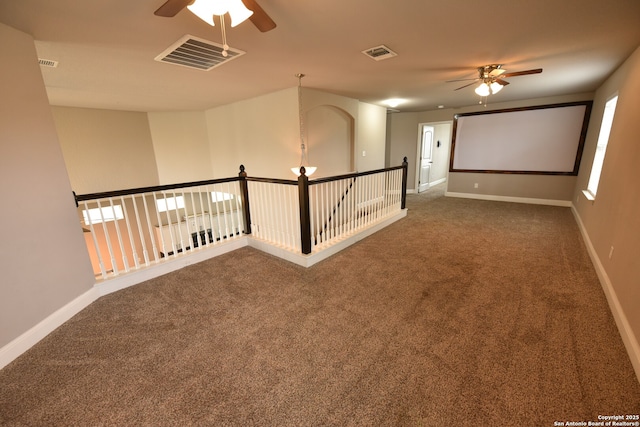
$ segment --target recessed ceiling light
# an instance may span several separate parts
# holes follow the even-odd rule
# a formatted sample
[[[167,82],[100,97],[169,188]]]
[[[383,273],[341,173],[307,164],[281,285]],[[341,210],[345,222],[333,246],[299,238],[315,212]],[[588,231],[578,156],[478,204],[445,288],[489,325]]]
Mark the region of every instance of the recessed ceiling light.
[[[444,105],[438,105],[437,108],[439,109],[443,109],[444,107]]]
[[[406,102],[406,100],[404,99],[394,98],[392,99],[388,99],[384,101],[383,102],[387,105],[392,108],[394,108],[401,104]]]

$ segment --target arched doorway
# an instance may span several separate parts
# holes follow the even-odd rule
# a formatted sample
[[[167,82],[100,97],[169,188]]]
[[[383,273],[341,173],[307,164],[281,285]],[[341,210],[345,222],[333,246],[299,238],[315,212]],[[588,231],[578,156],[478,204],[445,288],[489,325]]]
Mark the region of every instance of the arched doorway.
[[[318,167],[317,175],[330,176],[348,173],[355,170],[354,161],[354,120],[352,116],[340,108],[328,105],[322,105],[307,111],[307,131],[309,163]]]

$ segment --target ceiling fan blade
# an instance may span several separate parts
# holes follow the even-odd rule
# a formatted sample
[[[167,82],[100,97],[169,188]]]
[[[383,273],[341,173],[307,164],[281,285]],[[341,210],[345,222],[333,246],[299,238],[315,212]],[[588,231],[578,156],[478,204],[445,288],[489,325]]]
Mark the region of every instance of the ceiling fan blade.
[[[490,78],[491,77],[497,77],[504,74],[506,71],[506,70],[498,68],[494,69],[489,73]]]
[[[457,89],[453,90],[455,91],[465,88],[474,84],[479,80],[481,79],[475,79],[474,81],[470,83],[457,88]]]
[[[256,1],[257,0],[242,0],[243,4],[250,10],[254,12],[249,18],[259,31],[264,32],[270,31],[276,27],[276,24]]]
[[[512,77],[525,75],[542,73],[543,69],[542,68],[538,68],[538,69],[527,70],[523,71],[507,73],[502,74],[500,77]]]
[[[154,12],[155,15],[163,17],[172,17],[174,16],[187,6],[191,4],[195,0],[168,0]]]
[[[476,78],[457,79],[451,80],[447,80],[446,83],[457,82],[464,81],[468,81],[472,80],[475,81],[480,79],[476,77]]]
[[[496,82],[502,85],[503,86],[507,86],[505,85],[511,84],[507,81],[503,80],[499,78],[498,78],[494,80]]]

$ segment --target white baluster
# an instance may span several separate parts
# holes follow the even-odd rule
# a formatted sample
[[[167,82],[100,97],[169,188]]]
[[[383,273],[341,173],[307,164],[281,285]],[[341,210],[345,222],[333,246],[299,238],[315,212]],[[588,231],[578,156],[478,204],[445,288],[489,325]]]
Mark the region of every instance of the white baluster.
[[[217,186],[215,193],[215,198],[214,202],[216,207],[216,215],[217,237],[222,243],[223,237],[223,218],[221,218],[220,207],[220,202],[217,197],[221,194],[221,188]],[[212,226],[213,228],[213,223]]]
[[[138,257],[137,248],[134,242],[133,235],[131,230],[128,212],[126,205],[124,196],[120,196],[120,200],[122,204],[124,218],[127,231],[129,238],[129,242],[132,252],[132,256],[135,268],[139,268],[139,264]],[[131,195],[127,198],[131,200]],[[124,247],[122,247],[123,253],[124,251]],[[134,203],[135,206],[135,200]]]
[[[208,211],[206,211],[205,206],[203,202],[202,196],[203,192],[208,195],[208,186],[203,187],[198,187],[198,201],[199,203],[198,218],[201,222],[201,227],[202,229],[198,231],[198,237],[200,242],[201,248],[209,244],[208,237],[206,216],[208,216]]]
[[[281,207],[283,214],[283,233],[285,238],[284,241],[287,250],[292,250],[293,245],[292,236],[292,231],[291,226],[293,222],[293,214],[289,207],[290,205],[290,193],[288,185],[280,184],[282,195]],[[310,199],[310,205],[312,204]],[[313,243],[313,237],[312,240],[312,245]],[[310,213],[311,216],[311,210]]]
[[[169,252],[165,252],[165,256],[169,257],[170,256],[176,256],[178,252],[178,245],[177,240],[178,236],[176,235],[171,217],[171,212],[168,205],[167,200],[167,192],[162,192],[163,196],[165,200],[165,208],[166,206],[165,214],[171,242],[171,248]]]
[[[95,231],[94,225],[90,215],[89,208],[87,201],[83,202],[84,209],[86,213],[86,217],[88,221],[88,224],[85,220],[85,224],[89,226],[97,256],[101,275],[103,279],[106,279],[107,275],[102,253],[100,249],[99,245]]]
[[[168,256],[168,252],[166,248],[166,243],[164,239],[164,234],[162,231],[163,226],[158,208],[157,197],[156,192],[152,193],[155,209],[158,224],[160,239],[161,252],[165,257]],[[171,233],[170,226],[168,225],[170,233],[171,236]]]
[[[187,230],[188,245],[192,247],[192,250],[196,250],[195,246],[198,245],[198,249],[202,248],[203,243],[200,238],[200,233],[199,224],[200,214],[199,210],[195,206],[194,187],[190,187],[188,192],[191,203],[191,214],[187,210],[187,199],[184,195],[184,189],[183,192],[183,197],[185,201],[184,211],[186,212],[184,216]],[[195,229],[190,229],[190,215],[194,216],[193,217],[193,228]],[[195,232],[195,242],[193,235]]]
[[[224,216],[225,218],[226,236],[227,239],[231,238],[235,233],[235,227],[232,214],[230,201],[228,199],[229,189],[229,185],[227,182],[226,188],[224,192],[226,197],[223,197],[223,209],[225,213]]]
[[[251,181],[247,183],[248,187],[249,199],[251,202],[249,206],[250,207],[251,225],[251,232],[253,236],[259,238],[259,230],[258,221],[259,219],[257,209],[257,196],[256,183]]]
[[[120,229],[119,225],[119,221],[117,218],[112,198],[108,198],[109,205],[114,219],[113,221],[117,239],[122,258],[124,271],[127,272],[129,271],[129,267],[128,258],[124,247]]]
[[[206,198],[207,202],[207,212],[208,210],[210,234],[208,230],[207,234],[211,244],[216,244],[216,239],[214,223],[214,217],[212,208],[211,203],[213,197],[211,193],[215,194],[215,187],[213,188],[207,186]]]
[[[100,200],[97,200],[98,211],[100,215],[101,222],[109,255],[109,256],[111,262],[111,266],[112,274],[117,275],[118,273],[118,268],[113,250],[111,243],[109,234],[102,210],[102,206],[101,205]]]
[[[259,235],[261,239],[266,240],[267,238],[267,226],[266,222],[265,201],[265,183],[259,182],[255,182],[256,195],[255,200],[257,201],[256,206],[256,210],[257,214],[258,222]]]
[[[152,246],[152,251],[154,260],[158,260],[158,250],[155,236],[153,231],[147,204],[147,195],[143,194],[142,198],[145,215],[145,217]],[[147,265],[151,260],[147,253],[145,253],[145,258]]]
[[[136,223],[138,230],[138,237],[141,244],[142,251],[144,260],[144,263],[147,267],[149,264],[149,260],[147,248],[146,243],[146,239],[144,238],[143,229],[141,225],[139,212],[138,211],[136,196],[132,194],[131,199],[133,204]],[[139,267],[139,262],[137,262],[137,256],[136,258],[136,267]],[[142,194],[141,197],[144,198],[144,194]]]

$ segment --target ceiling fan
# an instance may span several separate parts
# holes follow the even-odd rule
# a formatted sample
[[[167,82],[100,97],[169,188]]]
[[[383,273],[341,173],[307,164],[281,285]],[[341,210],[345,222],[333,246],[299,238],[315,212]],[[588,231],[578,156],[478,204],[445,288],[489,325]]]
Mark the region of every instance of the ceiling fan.
[[[242,0],[242,3],[253,13],[249,18],[254,25],[262,32],[266,32],[275,28],[276,24],[255,0]],[[155,15],[165,17],[173,17],[183,9],[192,4],[196,0],[168,0],[154,12]]]
[[[455,89],[456,91],[472,85],[480,81],[481,83],[475,90],[476,93],[481,96],[487,96],[496,93],[510,83],[504,78],[514,77],[532,74],[537,74],[543,72],[542,68],[513,72],[506,72],[506,70],[502,68],[502,64],[491,64],[483,66],[477,68],[479,74],[478,78],[450,80],[446,83],[472,80],[472,82],[464,85]]]

